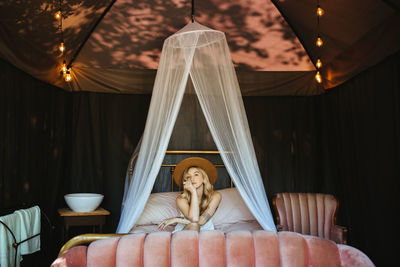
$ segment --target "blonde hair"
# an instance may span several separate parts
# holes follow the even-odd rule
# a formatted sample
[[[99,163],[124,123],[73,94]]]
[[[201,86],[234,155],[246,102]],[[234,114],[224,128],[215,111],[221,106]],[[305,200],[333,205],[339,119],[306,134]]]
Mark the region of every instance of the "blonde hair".
[[[185,182],[187,179],[187,174],[190,168],[195,168],[202,174],[203,178],[203,193],[200,204],[200,212],[204,211],[207,207],[214,192],[213,186],[210,182],[207,173],[201,168],[196,166],[193,166],[186,168],[182,176],[182,182]],[[183,198],[188,200],[189,204],[191,200],[191,196],[190,192],[184,189],[182,193],[179,197]]]

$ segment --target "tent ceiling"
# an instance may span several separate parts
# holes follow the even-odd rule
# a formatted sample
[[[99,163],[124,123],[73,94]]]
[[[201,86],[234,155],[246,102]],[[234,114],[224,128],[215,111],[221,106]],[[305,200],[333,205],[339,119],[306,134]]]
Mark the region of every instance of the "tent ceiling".
[[[324,88],[330,88],[340,84],[365,69],[400,49],[400,29],[399,0],[379,0],[335,1],[319,0],[326,13],[321,19],[320,30],[326,43],[322,49],[317,49],[314,44],[317,31],[315,14],[316,0],[235,0],[231,1],[213,0],[197,0],[195,11],[197,21],[211,28],[225,32],[243,92],[250,95],[320,94],[323,90],[313,80],[315,68],[311,62],[319,56],[323,61]],[[164,39],[187,24],[191,10],[190,0],[171,0],[109,0],[63,1],[63,28],[67,62],[72,61],[74,82],[67,84],[60,78],[58,69],[62,61],[57,48],[61,37],[57,30],[58,24],[54,17],[59,1],[32,0],[28,1],[6,0],[0,2],[0,57],[37,78],[68,90],[75,90],[127,93],[145,93],[151,91]]]

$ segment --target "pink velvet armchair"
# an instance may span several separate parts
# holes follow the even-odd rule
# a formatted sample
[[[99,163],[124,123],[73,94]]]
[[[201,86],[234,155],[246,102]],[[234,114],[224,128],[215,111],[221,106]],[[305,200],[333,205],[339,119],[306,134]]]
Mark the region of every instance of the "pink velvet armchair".
[[[338,208],[338,201],[334,196],[329,194],[307,193],[278,193],[273,198],[273,205],[276,217],[277,227],[278,231],[291,231],[303,234],[317,236],[323,238],[332,240],[340,244],[347,244],[347,229],[341,226],[336,225],[336,215]]]

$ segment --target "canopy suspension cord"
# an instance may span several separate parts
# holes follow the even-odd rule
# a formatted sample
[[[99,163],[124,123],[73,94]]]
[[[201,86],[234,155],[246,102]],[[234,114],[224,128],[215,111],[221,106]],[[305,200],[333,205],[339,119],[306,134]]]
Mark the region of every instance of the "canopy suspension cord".
[[[192,5],[191,18],[193,24],[194,21],[194,0],[192,0]]]

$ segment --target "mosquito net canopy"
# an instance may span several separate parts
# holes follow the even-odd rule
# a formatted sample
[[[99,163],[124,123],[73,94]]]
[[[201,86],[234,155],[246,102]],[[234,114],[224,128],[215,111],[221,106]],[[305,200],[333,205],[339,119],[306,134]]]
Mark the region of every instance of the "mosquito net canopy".
[[[224,33],[203,26],[196,22],[191,22],[179,31],[165,40],[157,73],[145,128],[141,142],[138,148],[139,152],[133,172],[132,177],[127,176],[120,220],[117,230],[118,234],[129,232],[141,215],[160,169],[180,108],[189,76],[191,80],[203,113],[213,139],[228,172],[244,201],[257,220],[264,229],[276,231],[272,216],[258,166],[243,103],[242,97]]]

